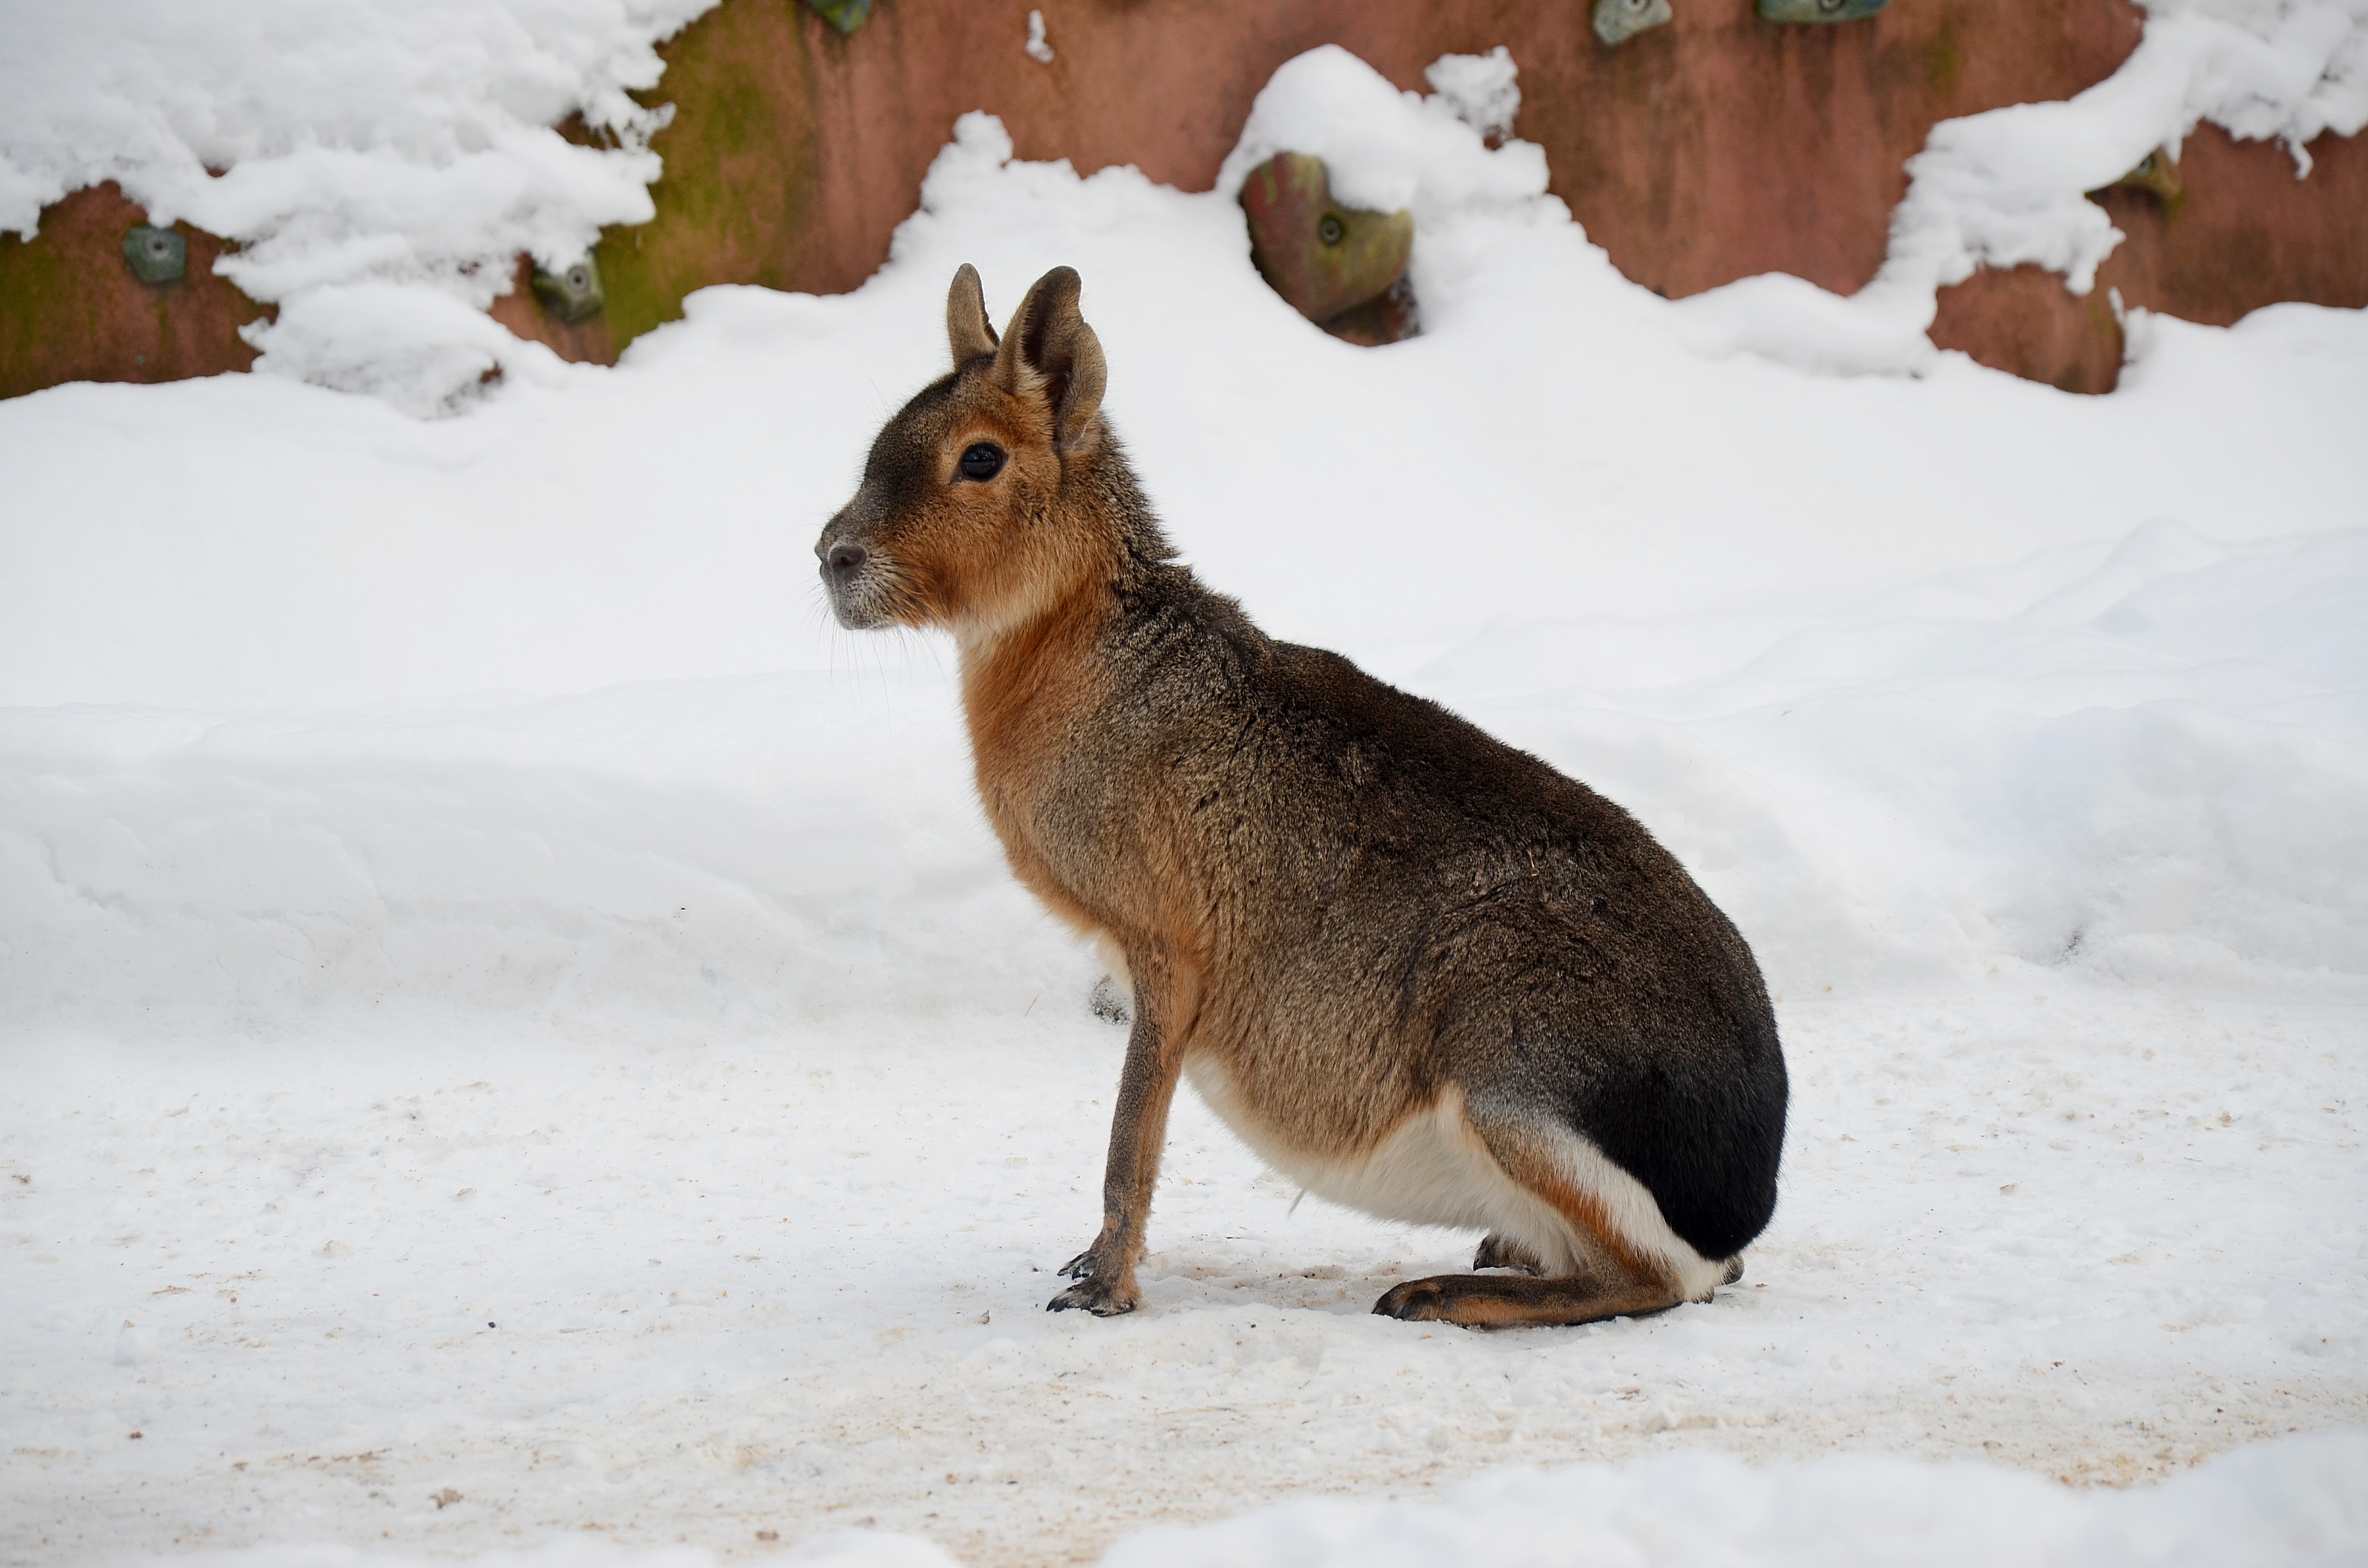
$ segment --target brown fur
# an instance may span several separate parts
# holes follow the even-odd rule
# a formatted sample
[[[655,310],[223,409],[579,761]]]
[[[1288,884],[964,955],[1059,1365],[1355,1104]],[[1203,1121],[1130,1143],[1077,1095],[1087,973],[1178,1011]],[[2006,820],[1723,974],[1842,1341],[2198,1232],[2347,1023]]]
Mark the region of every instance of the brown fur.
[[[1469,1327],[1573,1324],[1619,1316],[1648,1315],[1679,1304],[1682,1297],[1665,1287],[1588,1277],[1508,1279],[1499,1276],[1453,1275],[1431,1277],[1394,1287],[1376,1305],[1376,1312],[1412,1321],[1443,1321]]]
[[[1170,1101],[1186,1070],[1261,1153],[1387,1209],[1427,1206],[1495,1229],[1474,1267],[1559,1267],[1560,1278],[1447,1276],[1398,1287],[1376,1311],[1468,1324],[1570,1322],[1659,1309],[1707,1290],[1772,1207],[1785,1086],[1771,1015],[1748,948],[1671,858],[1618,807],[1440,709],[1373,681],[1336,655],[1271,641],[1178,565],[1100,409],[1104,360],[1065,267],[1038,281],[998,338],[987,322],[976,274],[964,267],[948,296],[954,372],[915,397],[875,441],[861,487],[817,543],[825,585],[844,625],[943,628],[954,633],[980,796],[1016,873],[1057,915],[1122,956],[1135,1006],[1113,1121],[1099,1235],[1065,1270],[1077,1279],[1052,1306],[1131,1311]]]

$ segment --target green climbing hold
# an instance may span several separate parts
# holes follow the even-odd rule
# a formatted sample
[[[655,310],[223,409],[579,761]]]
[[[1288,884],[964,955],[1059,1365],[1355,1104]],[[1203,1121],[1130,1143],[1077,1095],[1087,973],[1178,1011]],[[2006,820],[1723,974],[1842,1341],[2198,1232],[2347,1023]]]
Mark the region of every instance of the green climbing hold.
[[[2166,147],[2158,147],[2114,182],[2117,187],[2148,190],[2168,207],[2176,207],[2183,197],[2183,184],[2177,161]]]
[[[553,272],[536,266],[530,285],[548,313],[563,323],[574,324],[587,320],[604,308],[605,297],[596,260],[588,254]]]
[[[1773,22],[1799,24],[1826,24],[1850,21],[1872,16],[1884,8],[1889,0],[1758,0],[1758,13],[1761,19]]]
[[[814,12],[838,29],[843,36],[850,36],[866,21],[873,0],[805,0],[805,4]]]
[[[1345,208],[1332,201],[1325,164],[1313,155],[1285,152],[1251,172],[1239,197],[1250,229],[1253,263],[1281,297],[1310,320],[1333,330],[1339,318],[1390,293],[1404,276],[1411,253],[1415,229],[1409,212],[1379,213]]]
[[[160,285],[182,280],[187,271],[187,239],[171,229],[142,224],[129,229],[122,244],[123,253],[134,275],[144,283]]]
[[[1593,28],[1600,40],[1607,46],[1615,46],[1640,33],[1668,23],[1673,16],[1669,0],[1596,0],[1592,19]]]

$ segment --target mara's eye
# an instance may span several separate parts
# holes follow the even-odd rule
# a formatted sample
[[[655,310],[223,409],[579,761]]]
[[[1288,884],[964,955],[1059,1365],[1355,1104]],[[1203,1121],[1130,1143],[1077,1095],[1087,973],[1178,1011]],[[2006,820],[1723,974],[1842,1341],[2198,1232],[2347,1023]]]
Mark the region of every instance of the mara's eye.
[[[1000,471],[1006,462],[1006,454],[1002,449],[991,443],[982,442],[968,447],[962,453],[958,465],[962,478],[983,482],[993,479]]]

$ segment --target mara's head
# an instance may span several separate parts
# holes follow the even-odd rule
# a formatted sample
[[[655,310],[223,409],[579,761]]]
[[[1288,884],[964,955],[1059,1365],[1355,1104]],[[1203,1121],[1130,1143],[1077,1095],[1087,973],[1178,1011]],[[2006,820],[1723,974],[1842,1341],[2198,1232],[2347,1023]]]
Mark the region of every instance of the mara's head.
[[[999,339],[987,319],[979,275],[965,264],[953,278],[946,311],[953,370],[916,393],[882,428],[871,447],[858,494],[826,524],[815,548],[832,608],[844,627],[947,627],[961,634],[991,634],[1030,619],[1110,569],[1122,552],[1123,518],[1112,516],[1113,482],[1131,494],[1122,461],[1099,414],[1106,372],[1099,341],[1079,312],[1079,275],[1065,267],[1046,273],[1028,292]]]

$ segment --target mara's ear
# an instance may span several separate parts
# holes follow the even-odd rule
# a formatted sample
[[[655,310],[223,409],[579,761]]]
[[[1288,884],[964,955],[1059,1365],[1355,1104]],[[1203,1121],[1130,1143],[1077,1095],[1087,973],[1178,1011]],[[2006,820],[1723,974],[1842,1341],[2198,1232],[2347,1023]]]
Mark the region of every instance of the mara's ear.
[[[1098,413],[1106,384],[1105,362],[1098,337],[1079,312],[1080,278],[1074,269],[1063,266],[1048,272],[1033,285],[1012,317],[997,352],[994,371],[997,383],[1016,395],[1041,395],[1051,412],[1055,449],[1065,455],[1089,451],[1099,439]]]
[[[996,353],[997,337],[986,316],[980,276],[973,266],[966,263],[961,266],[952,280],[947,302],[947,325],[953,365],[958,369],[973,358]]]

